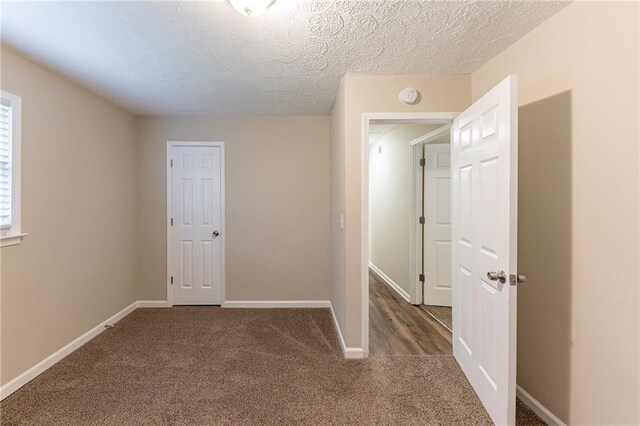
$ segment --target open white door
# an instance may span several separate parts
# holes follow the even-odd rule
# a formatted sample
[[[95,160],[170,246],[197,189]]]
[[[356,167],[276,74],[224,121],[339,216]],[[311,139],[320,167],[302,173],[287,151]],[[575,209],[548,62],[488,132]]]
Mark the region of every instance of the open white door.
[[[515,424],[516,367],[516,328],[517,270],[517,77],[512,75],[496,86],[455,119],[452,129],[452,250],[453,320],[454,355],[493,421],[498,425]]]

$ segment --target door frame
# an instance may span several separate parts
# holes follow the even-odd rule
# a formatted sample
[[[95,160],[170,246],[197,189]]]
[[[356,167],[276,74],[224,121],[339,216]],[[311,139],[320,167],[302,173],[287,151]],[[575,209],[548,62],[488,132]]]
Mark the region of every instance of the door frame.
[[[361,129],[361,160],[362,164],[361,171],[361,258],[360,262],[361,270],[361,341],[363,357],[369,357],[369,260],[370,256],[369,249],[369,127],[371,121],[392,121],[402,124],[446,124],[452,121],[460,112],[425,112],[403,113],[396,112],[376,113],[366,113],[362,113]],[[415,245],[415,234],[411,232],[410,237],[411,250]],[[415,270],[415,257],[411,255],[410,262],[411,271]],[[410,295],[411,301],[415,297],[414,293]],[[414,205],[411,211],[415,211]]]
[[[171,155],[172,148],[177,147],[220,147],[221,200],[221,220],[220,227],[221,249],[221,304],[225,303],[225,242],[226,238],[225,213],[225,142],[189,141],[167,141],[166,156],[166,180],[167,200],[166,219],[167,251],[167,274],[166,278],[167,292],[167,307],[173,306],[173,294],[171,280],[173,274],[172,265],[172,228],[171,224],[172,212],[172,178]]]
[[[423,195],[422,180],[423,180],[422,169],[418,161],[420,157],[419,150],[432,141],[438,139],[447,133],[450,133],[453,122],[453,120],[438,128],[419,137],[410,142],[411,147],[412,193],[412,212],[415,217],[420,217],[422,213],[422,208],[421,203]],[[411,264],[410,277],[412,277],[410,284],[410,303],[416,305],[424,304],[423,284],[418,277],[421,272],[421,264],[423,256],[421,242],[423,237],[421,225],[416,221],[412,220],[410,225],[411,255]]]

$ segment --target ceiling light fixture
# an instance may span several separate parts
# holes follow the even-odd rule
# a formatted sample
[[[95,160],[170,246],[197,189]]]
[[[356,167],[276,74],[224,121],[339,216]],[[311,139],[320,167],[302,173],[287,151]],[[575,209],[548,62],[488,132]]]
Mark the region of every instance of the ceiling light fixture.
[[[260,15],[263,13],[277,1],[275,0],[229,0],[229,3],[241,14],[248,17],[255,17]]]

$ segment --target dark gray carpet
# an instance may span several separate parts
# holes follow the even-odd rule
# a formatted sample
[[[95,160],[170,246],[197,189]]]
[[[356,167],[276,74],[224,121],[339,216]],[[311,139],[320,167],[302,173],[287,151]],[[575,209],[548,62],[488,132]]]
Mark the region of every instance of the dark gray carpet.
[[[398,357],[380,357],[361,360],[343,360],[339,349],[329,311],[325,309],[265,310],[226,309],[211,307],[183,307],[167,309],[139,309],[64,359],[2,402],[0,406],[2,425],[31,424],[48,425],[205,424],[491,424],[490,420],[452,356]]]

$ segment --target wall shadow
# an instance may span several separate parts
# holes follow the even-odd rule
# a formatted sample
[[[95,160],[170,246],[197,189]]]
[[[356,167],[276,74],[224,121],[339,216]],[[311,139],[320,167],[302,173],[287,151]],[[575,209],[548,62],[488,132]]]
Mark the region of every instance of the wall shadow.
[[[518,287],[518,365],[517,383],[564,422],[569,421],[570,394],[572,269],[572,165],[571,92],[568,91],[519,107],[519,150],[518,263],[519,271],[527,275],[528,281]]]

